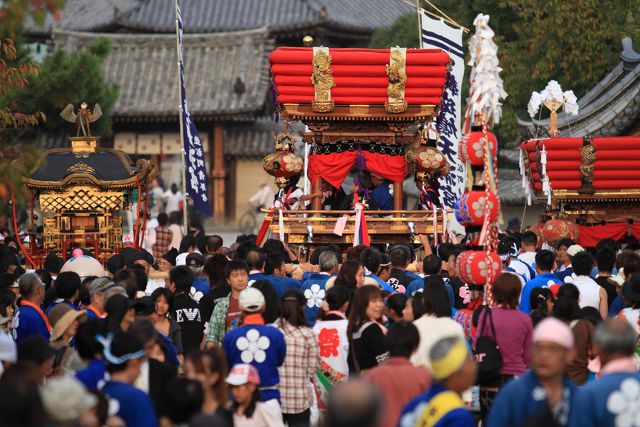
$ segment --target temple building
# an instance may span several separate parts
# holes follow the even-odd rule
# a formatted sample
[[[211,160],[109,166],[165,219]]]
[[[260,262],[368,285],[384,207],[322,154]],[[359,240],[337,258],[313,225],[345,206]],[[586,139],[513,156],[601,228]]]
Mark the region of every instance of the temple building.
[[[272,181],[262,170],[261,159],[273,149],[273,134],[282,129],[282,123],[274,123],[272,95],[269,86],[268,55],[277,45],[302,45],[302,36],[313,35],[316,44],[334,47],[367,46],[375,28],[389,26],[398,17],[413,10],[403,3],[383,0],[331,0],[309,1],[303,0],[251,1],[189,0],[182,5],[185,34],[184,49],[186,90],[191,115],[195,119],[207,156],[213,212],[217,218],[234,221],[248,210],[247,198],[256,191],[259,181]],[[113,137],[103,137],[103,145],[122,150],[134,158],[150,156],[166,186],[174,182],[179,184],[181,171],[178,120],[179,102],[177,82],[174,3],[164,0],[108,0],[97,2],[89,0],[67,0],[59,22],[48,16],[44,28],[27,21],[25,33],[34,44],[34,52],[62,48],[70,52],[83,48],[99,37],[110,40],[112,49],[104,63],[103,71],[106,81],[118,86],[119,97],[112,111]],[[45,138],[47,147],[64,146],[66,138],[49,136]]]

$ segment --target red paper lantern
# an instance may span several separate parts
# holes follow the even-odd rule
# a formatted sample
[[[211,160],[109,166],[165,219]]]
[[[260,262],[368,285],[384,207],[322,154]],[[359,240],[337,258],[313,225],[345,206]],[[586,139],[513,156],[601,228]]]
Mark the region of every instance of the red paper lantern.
[[[488,202],[484,191],[473,191],[462,194],[455,206],[455,213],[457,221],[462,225],[469,226],[479,226],[483,225],[485,218],[485,209],[489,208],[489,222],[493,222],[497,219],[499,210],[499,201],[497,197],[493,192],[489,192]]]
[[[484,166],[484,151],[487,139],[488,139],[492,158],[495,158],[497,150],[497,140],[494,134],[490,132],[484,133],[480,130],[470,132],[464,135],[459,142],[459,154],[462,161],[467,162],[474,166]]]
[[[566,220],[553,219],[546,222],[542,231],[542,236],[544,241],[553,246],[556,246],[559,241],[564,238],[568,238],[577,241],[579,233],[579,230],[576,224]]]
[[[488,266],[491,266],[492,277],[495,277],[501,270],[501,258],[495,253],[491,252],[488,257],[486,251],[463,251],[458,257],[456,261],[456,268],[459,278],[466,283],[476,285],[485,285],[487,282],[488,270]]]

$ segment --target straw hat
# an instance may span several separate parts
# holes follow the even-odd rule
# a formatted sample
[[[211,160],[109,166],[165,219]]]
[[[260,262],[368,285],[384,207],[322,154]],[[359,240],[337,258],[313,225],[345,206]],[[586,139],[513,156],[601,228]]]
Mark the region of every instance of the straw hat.
[[[86,311],[82,310],[75,310],[65,303],[60,303],[53,308],[49,313],[48,317],[52,327],[50,341],[53,342],[61,338],[64,333],[74,320],[78,319],[82,322],[86,317]]]

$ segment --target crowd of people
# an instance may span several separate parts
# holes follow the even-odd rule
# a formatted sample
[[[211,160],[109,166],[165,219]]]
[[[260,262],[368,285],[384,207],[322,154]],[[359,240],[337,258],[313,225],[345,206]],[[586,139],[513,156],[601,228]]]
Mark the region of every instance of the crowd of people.
[[[565,238],[553,247],[541,243],[532,231],[501,236],[499,247],[502,269],[492,282],[490,299],[483,288],[462,282],[456,270],[456,260],[464,245],[449,243],[432,246],[424,235],[422,249],[400,243],[386,248],[317,246],[304,261],[279,240],[270,240],[258,248],[255,236],[241,236],[227,247],[220,236],[174,230],[167,214],[159,212],[153,242],[148,251],[129,244],[103,266],[86,251],[77,248],[66,262],[52,252],[38,270],[25,265],[16,246],[16,237],[1,229],[0,257],[0,426],[306,426],[349,427],[428,426],[640,426],[640,381],[637,352],[640,327],[640,255],[607,239],[588,250]]]

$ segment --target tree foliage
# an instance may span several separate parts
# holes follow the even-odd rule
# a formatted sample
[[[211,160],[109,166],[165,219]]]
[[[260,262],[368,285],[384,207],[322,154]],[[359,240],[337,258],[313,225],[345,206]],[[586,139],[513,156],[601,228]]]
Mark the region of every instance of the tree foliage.
[[[46,57],[41,67],[40,75],[31,81],[31,86],[17,91],[13,94],[13,100],[21,109],[26,110],[37,107],[43,111],[49,117],[44,126],[47,131],[56,133],[73,128],[58,115],[67,104],[71,103],[77,108],[82,102],[86,102],[91,106],[98,102],[104,113],[103,117],[92,126],[92,133],[96,135],[107,136],[111,134],[111,121],[110,112],[118,97],[118,92],[116,87],[105,82],[102,77],[102,64],[110,49],[110,42],[104,39],[98,39],[85,49],[70,53],[58,50]]]
[[[630,37],[636,42],[640,42],[640,0],[630,0],[623,2],[616,0],[587,0],[578,2],[551,0],[441,0],[432,2],[460,24],[472,29],[473,20],[478,13],[490,14],[490,24],[496,34],[495,40],[499,48],[498,53],[503,71],[501,75],[505,82],[505,89],[509,95],[504,104],[502,122],[494,129],[503,143],[517,143],[519,135],[516,117],[527,118],[526,106],[532,91],[543,89],[550,79],[558,80],[565,90],[572,89],[579,98],[594,86],[620,62],[621,39],[626,36]],[[397,44],[409,47],[417,46],[418,36],[416,13],[397,19],[392,27],[378,30],[372,39],[372,47],[389,47]],[[423,4],[429,10],[434,10]]]
[[[40,70],[38,65],[32,62],[27,62],[21,65],[11,66],[11,63],[16,60],[16,49],[11,39],[0,40],[0,99],[7,100],[11,92],[29,86],[29,78],[38,76]],[[12,102],[0,102],[0,131],[9,127],[14,128],[32,126],[37,125],[39,121],[47,120],[43,112],[29,113],[13,112],[11,106]]]
[[[2,22],[2,26],[0,26],[0,33],[2,37],[15,39],[18,34],[25,19],[30,16],[38,26],[43,26],[47,15],[52,14],[56,20],[60,20],[60,10],[64,7],[65,0],[2,0],[0,3],[0,22]]]
[[[31,79],[38,76],[40,70],[37,64],[30,61],[25,61],[16,57],[17,50],[12,39],[15,38],[26,16],[32,16],[36,22],[44,22],[47,13],[57,14],[64,3],[64,0],[3,0],[0,4],[0,35],[0,196],[0,200],[4,201],[9,200],[11,194],[15,194],[19,203],[25,200],[24,188],[21,183],[22,177],[36,170],[42,163],[43,155],[37,147],[20,143],[8,144],[5,137],[10,130],[31,127],[46,119],[45,115],[36,108],[19,111],[11,100],[11,94],[17,90],[21,90],[29,86]],[[8,204],[1,204],[0,212],[8,216],[10,210]]]

